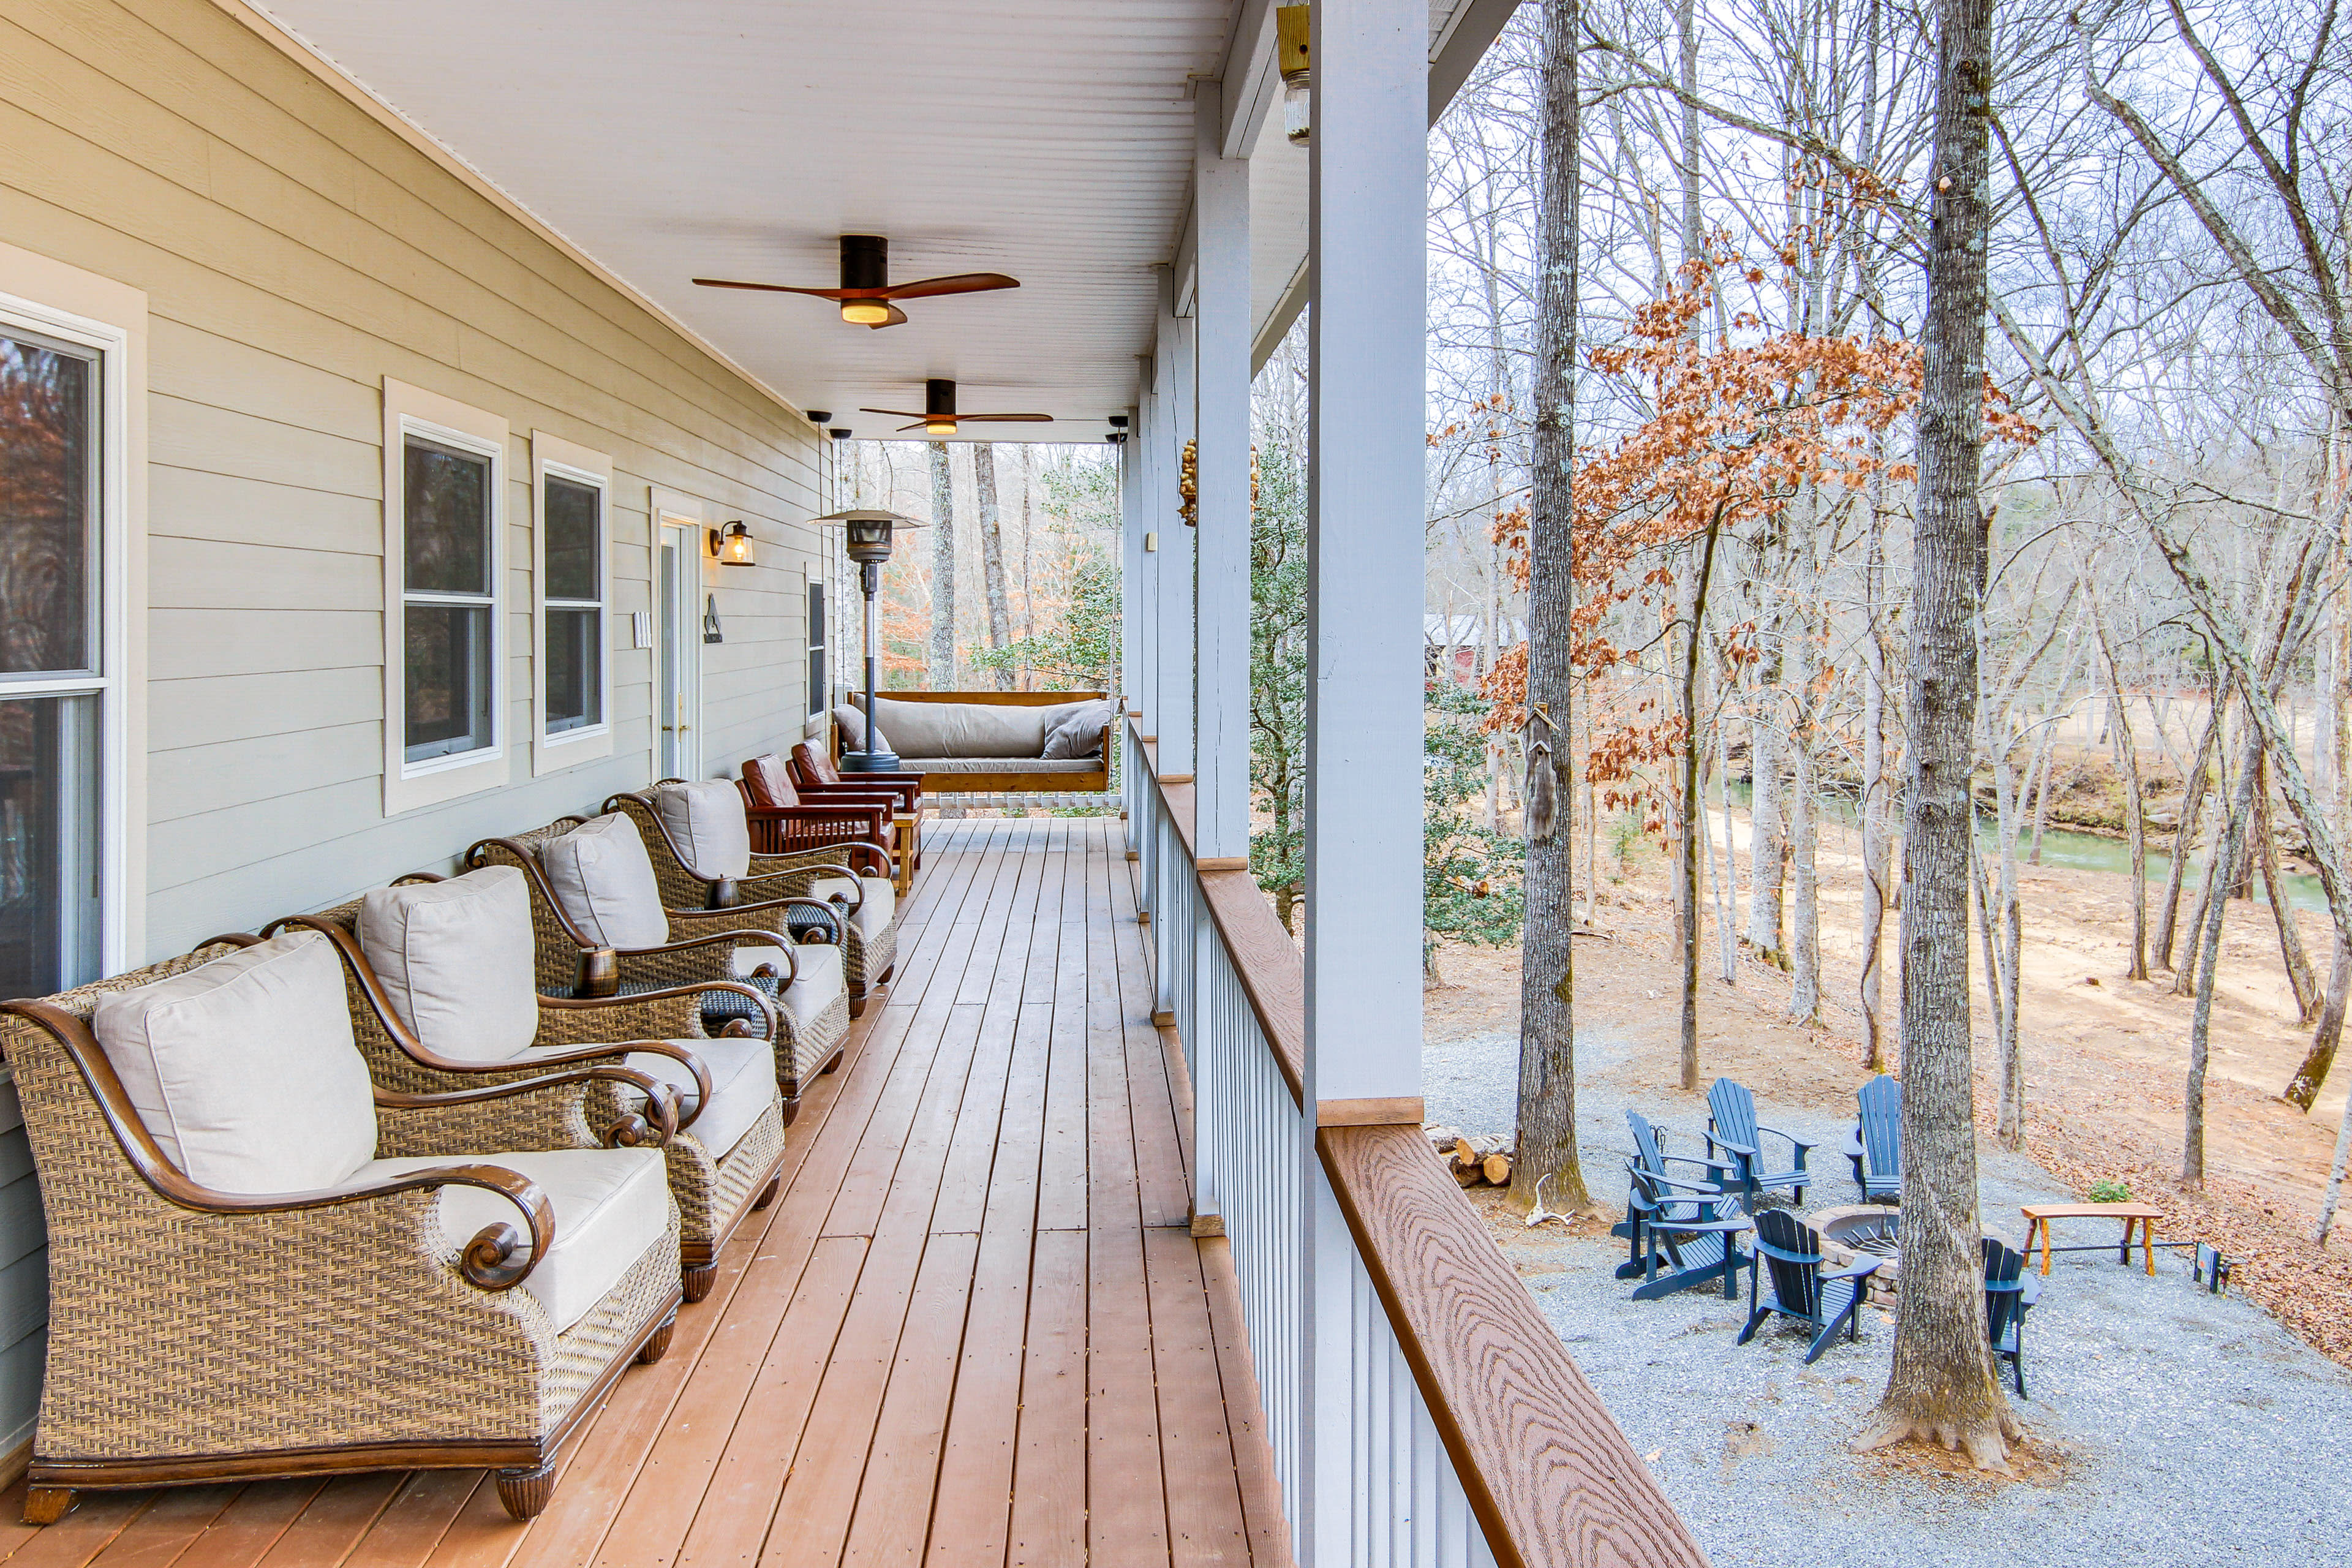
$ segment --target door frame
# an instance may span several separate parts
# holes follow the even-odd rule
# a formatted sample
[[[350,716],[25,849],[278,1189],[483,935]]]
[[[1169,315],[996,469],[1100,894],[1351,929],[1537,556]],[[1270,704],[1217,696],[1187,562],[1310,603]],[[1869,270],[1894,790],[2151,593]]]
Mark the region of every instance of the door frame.
[[[650,596],[654,605],[655,636],[652,708],[655,728],[651,758],[655,776],[666,776],[665,758],[674,751],[677,776],[695,778],[701,773],[701,696],[702,670],[700,628],[704,587],[702,568],[708,523],[705,506],[700,500],[656,489],[651,500],[652,537]],[[677,572],[666,593],[661,568],[664,550],[676,549]],[[667,690],[666,673],[676,677],[677,690]]]

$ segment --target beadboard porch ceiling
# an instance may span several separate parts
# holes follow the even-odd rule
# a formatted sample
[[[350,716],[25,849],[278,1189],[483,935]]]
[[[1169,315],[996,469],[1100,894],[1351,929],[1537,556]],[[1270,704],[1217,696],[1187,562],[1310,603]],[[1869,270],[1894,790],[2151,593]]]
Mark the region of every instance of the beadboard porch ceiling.
[[[862,436],[888,435],[892,421],[855,412],[864,405],[919,409],[926,377],[956,379],[962,408],[1050,412],[1054,426],[980,427],[989,437],[1094,441],[1137,395],[1137,358],[1153,346],[1158,264],[1177,261],[1184,239],[1194,135],[1191,78],[1222,76],[1265,109],[1273,26],[1268,0],[1129,0],[1097,6],[1060,0],[267,0],[264,13],[605,268],[802,409],[824,409]],[[845,325],[824,300],[694,288],[695,275],[831,287],[843,232],[887,235],[894,279],[974,270],[1010,272],[1020,289],[908,303],[908,323],[878,331]],[[1276,132],[1229,140],[1266,149],[1253,201],[1255,317],[1265,327],[1295,315],[1305,248],[1305,159]],[[1432,0],[1432,51],[1475,61],[1515,0]]]

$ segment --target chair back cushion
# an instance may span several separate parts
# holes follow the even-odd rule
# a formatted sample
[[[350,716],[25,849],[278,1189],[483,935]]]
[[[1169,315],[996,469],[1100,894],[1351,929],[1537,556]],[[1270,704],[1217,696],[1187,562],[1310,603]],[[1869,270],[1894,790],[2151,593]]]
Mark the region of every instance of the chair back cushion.
[[[799,797],[782,758],[771,753],[745,760],[740,770],[745,795],[752,805],[772,807],[786,807],[800,805]],[[794,750],[796,758],[802,750],[810,748],[803,742]]]
[[[867,750],[866,726],[864,713],[859,707],[845,704],[835,707],[833,716],[842,733],[847,750],[861,752]],[[875,746],[885,752],[895,752],[895,748],[877,726],[874,737]],[[894,704],[902,707],[920,706],[913,704]]]
[[[1104,734],[1112,719],[1112,709],[1108,700],[1087,700],[1046,708],[1039,710],[1046,716],[1042,754],[1045,760],[1068,760],[1098,756]]]
[[[833,760],[824,749],[810,742],[801,742],[793,748],[792,760],[804,784],[835,784],[842,783],[842,776]]]
[[[357,926],[360,942],[400,1018],[425,1047],[442,1058],[475,1062],[509,1060],[530,1046],[540,1027],[530,896],[523,873],[513,866],[490,866],[437,883],[373,889],[362,900]]]
[[[665,782],[652,791],[656,815],[681,861],[695,876],[707,881],[744,877],[750,871],[751,850],[744,798],[731,781],[708,780],[693,782]]]
[[[541,849],[541,863],[551,889],[572,925],[594,945],[621,949],[643,949],[664,945],[668,940],[668,924],[649,857],[636,827],[625,815],[605,814],[548,843]]]
[[[323,933],[294,931],[160,982],[100,997],[91,1018],[92,1029],[147,1130],[173,1163],[205,1188],[237,1194],[283,1194],[327,1188],[343,1182],[374,1157],[377,1131],[371,1077],[353,1040],[343,963]]]
[[[901,701],[882,698],[877,703],[877,719],[896,742],[891,749],[902,755],[929,758],[1039,758],[1043,752],[1046,708],[949,702],[932,703]]]

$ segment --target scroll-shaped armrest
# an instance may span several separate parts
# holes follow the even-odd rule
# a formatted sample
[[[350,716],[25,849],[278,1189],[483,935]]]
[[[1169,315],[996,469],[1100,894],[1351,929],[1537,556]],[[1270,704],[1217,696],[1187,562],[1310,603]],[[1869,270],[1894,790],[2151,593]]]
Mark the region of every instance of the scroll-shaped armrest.
[[[846,929],[842,911],[827,901],[805,897],[787,897],[750,904],[736,904],[719,910],[701,911],[668,910],[673,928],[717,919],[740,921],[772,915],[778,921],[773,927],[762,924],[754,928],[760,944],[782,945],[788,952],[793,945],[784,914],[793,908],[804,908],[824,915],[832,930],[832,941],[837,945],[845,942]]]
[[[745,911],[735,908],[708,911],[667,911],[673,931],[683,927],[694,933],[652,948],[614,950],[619,960],[659,958],[722,943],[730,953],[736,946],[775,947],[784,954],[793,980],[797,978],[797,965],[792,955],[792,942],[781,940],[778,931],[756,928],[730,927],[719,930],[694,931],[694,928],[705,921],[739,919]]]
[[[516,1171],[484,1163],[456,1163],[345,1187],[292,1193],[257,1194],[223,1193],[200,1184],[166,1159],[134,1107],[87,1022],[49,1004],[26,1001],[0,1005],[43,1026],[66,1050],[134,1172],[163,1200],[193,1212],[227,1215],[257,1215],[339,1206],[413,1191],[436,1190],[446,1185],[469,1185],[491,1191],[513,1203],[530,1232],[530,1257],[514,1261],[521,1237],[513,1226],[499,1223],[477,1234],[461,1251],[460,1270],[468,1282],[486,1291],[501,1291],[521,1282],[553,1245],[556,1228],[551,1205],[538,1185]]]
[[[1753,1159],[1759,1152],[1755,1147],[1735,1142],[1710,1131],[1707,1136],[1710,1147],[1725,1149]]]
[[[374,1089],[374,1100],[380,1109],[422,1110],[480,1103],[588,1081],[610,1081],[633,1087],[645,1095],[654,1120],[631,1112],[605,1131],[605,1147],[664,1146],[680,1127],[674,1087],[651,1074],[605,1060],[595,1065],[502,1083],[422,1094]],[[667,1042],[635,1042],[613,1047],[622,1053]],[[707,1074],[695,1063],[698,1086],[703,1087],[703,1104],[708,1102]]]
[[[851,882],[857,889],[848,904],[854,910],[863,903],[864,891],[857,869],[845,856],[844,860],[763,874],[755,870],[735,883],[739,892],[738,902],[726,907],[739,910],[762,902],[794,897],[810,897],[812,893],[793,891],[788,885],[779,892],[761,888],[761,883],[787,884],[795,881],[812,882],[821,878]],[[845,850],[871,847],[856,844],[835,847]],[[742,900],[745,894],[754,896],[750,904]]]

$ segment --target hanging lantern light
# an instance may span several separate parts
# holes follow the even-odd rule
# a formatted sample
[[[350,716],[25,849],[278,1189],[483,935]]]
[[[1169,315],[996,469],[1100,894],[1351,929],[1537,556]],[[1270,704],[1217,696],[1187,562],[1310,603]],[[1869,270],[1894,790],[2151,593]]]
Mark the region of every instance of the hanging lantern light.
[[[1277,65],[1283,86],[1284,131],[1289,142],[1302,147],[1309,143],[1311,132],[1310,6],[1301,4],[1277,7]]]

